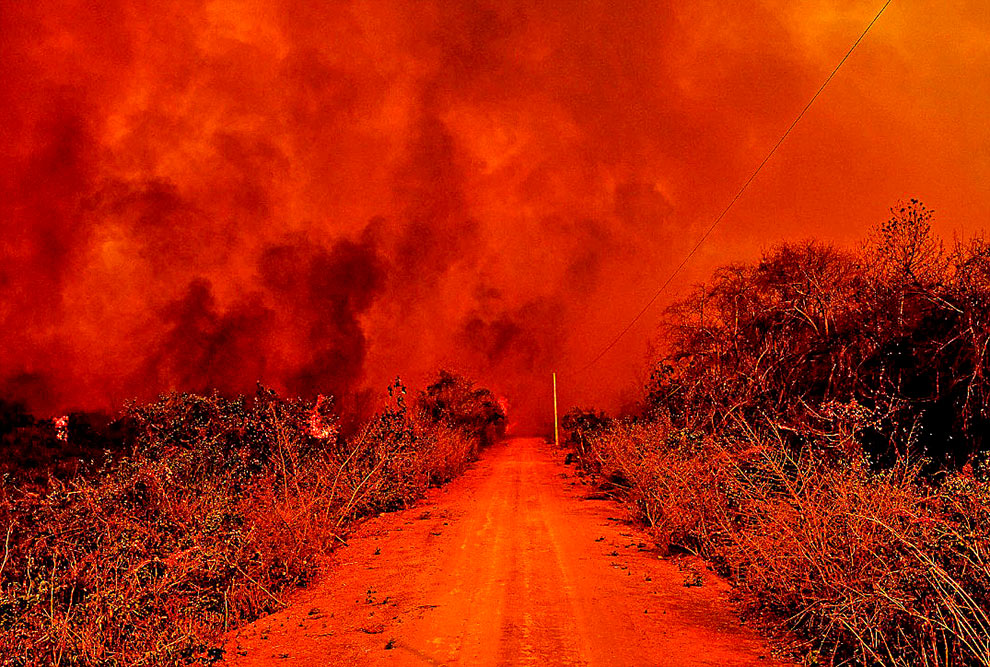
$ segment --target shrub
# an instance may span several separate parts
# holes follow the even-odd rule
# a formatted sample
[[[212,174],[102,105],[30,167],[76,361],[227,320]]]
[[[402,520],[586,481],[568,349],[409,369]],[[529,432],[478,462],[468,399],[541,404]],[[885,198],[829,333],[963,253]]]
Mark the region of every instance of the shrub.
[[[405,407],[405,388],[398,382],[388,389],[392,400],[348,442],[340,434],[332,400],[284,399],[262,386],[253,398],[172,394],[146,405],[129,405],[123,418],[129,429],[128,450],[99,471],[50,481],[44,490],[24,486],[4,489],[0,509],[4,553],[0,567],[0,651],[4,664],[150,665],[219,659],[219,634],[282,605],[287,591],[314,578],[320,559],[355,518],[411,504],[431,484],[442,482],[460,471],[477,446],[464,431],[421,420]]]
[[[662,547],[688,549],[712,561],[762,608],[806,640],[809,657],[836,664],[935,665],[990,665],[990,473],[986,436],[990,422],[990,245],[978,238],[947,249],[931,230],[932,211],[916,200],[895,207],[859,254],[813,242],[776,247],[755,264],[722,267],[708,283],[668,310],[665,331],[669,345],[652,370],[646,413],[638,420],[611,421],[589,413],[577,413],[564,425],[581,464],[631,501]]]
[[[441,370],[436,380],[420,393],[418,400],[418,406],[424,418],[434,423],[459,430],[476,439],[483,445],[489,444],[505,436],[506,416],[502,405],[489,389],[476,388],[470,380],[447,370]]]
[[[862,253],[847,252],[816,242],[783,245],[770,251],[757,264],[725,266],[691,296],[669,309],[664,330],[668,351],[656,362],[648,392],[652,409],[668,415],[676,424],[718,430],[731,418],[774,419],[788,445],[797,448],[811,441],[841,457],[849,445],[860,447],[880,465],[888,465],[904,454],[927,456],[931,472],[945,466],[960,468],[986,448],[985,434],[990,431],[990,246],[981,239],[958,243],[948,252],[930,230],[931,211],[915,200],[892,209],[892,218],[876,230]],[[853,439],[847,429],[851,424],[860,430]]]
[[[666,423],[626,423],[605,428],[589,438],[585,460],[592,469],[618,486],[637,509],[662,548],[683,548],[710,560],[761,609],[769,612],[807,642],[803,647],[810,657],[830,663],[901,665],[990,665],[990,483],[965,473],[952,473],[936,487],[922,478],[920,465],[903,461],[880,472],[863,463],[835,466],[813,456],[793,457],[776,436],[750,431],[735,441],[673,429]]]

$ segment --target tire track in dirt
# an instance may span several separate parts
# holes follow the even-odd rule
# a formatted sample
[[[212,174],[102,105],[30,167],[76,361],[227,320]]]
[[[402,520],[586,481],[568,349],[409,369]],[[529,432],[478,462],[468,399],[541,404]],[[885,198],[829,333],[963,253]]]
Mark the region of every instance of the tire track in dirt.
[[[703,586],[686,586],[685,562],[698,571],[698,561],[659,559],[646,534],[629,522],[626,510],[613,501],[599,499],[559,462],[559,453],[537,439],[513,439],[491,449],[464,475],[413,508],[369,520],[335,554],[323,580],[286,609],[231,634],[227,643],[227,663],[238,665],[400,664],[404,665],[783,665],[771,657],[767,642],[740,622],[728,599],[729,587],[708,571],[702,572]]]

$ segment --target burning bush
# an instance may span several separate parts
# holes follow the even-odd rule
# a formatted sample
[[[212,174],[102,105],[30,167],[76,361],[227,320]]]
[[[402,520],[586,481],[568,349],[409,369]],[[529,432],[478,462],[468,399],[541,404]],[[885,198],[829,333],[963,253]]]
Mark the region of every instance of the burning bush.
[[[331,399],[285,399],[262,387],[253,398],[172,394],[150,404],[128,406],[123,419],[130,429],[129,448],[118,460],[91,474],[52,480],[46,490],[5,487],[0,507],[5,547],[0,573],[0,651],[5,664],[167,664],[220,658],[217,639],[223,631],[282,605],[286,591],[313,578],[321,557],[355,518],[408,505],[430,486],[460,472],[481,438],[408,411],[401,383],[389,388],[391,401],[349,441],[340,436]]]

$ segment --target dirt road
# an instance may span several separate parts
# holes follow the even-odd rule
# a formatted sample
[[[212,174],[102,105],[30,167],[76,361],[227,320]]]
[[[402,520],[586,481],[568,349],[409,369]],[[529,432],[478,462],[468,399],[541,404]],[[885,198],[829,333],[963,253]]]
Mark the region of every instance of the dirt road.
[[[560,463],[561,455],[536,439],[514,439],[489,450],[470,471],[414,508],[374,519],[362,525],[339,551],[324,581],[285,611],[265,618],[230,637],[226,660],[235,665],[395,664],[400,665],[775,665],[765,641],[740,623],[728,601],[728,587],[693,561],[661,560],[650,547],[648,537],[628,521],[628,512],[616,503],[601,498]]]

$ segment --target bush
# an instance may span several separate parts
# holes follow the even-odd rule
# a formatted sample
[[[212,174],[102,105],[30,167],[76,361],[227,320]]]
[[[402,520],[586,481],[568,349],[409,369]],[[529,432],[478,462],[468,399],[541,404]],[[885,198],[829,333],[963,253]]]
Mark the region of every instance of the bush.
[[[286,592],[313,579],[320,559],[355,518],[408,505],[430,486],[457,474],[478,446],[464,431],[421,419],[406,408],[402,384],[390,388],[391,402],[347,442],[340,434],[332,400],[285,399],[262,387],[251,399],[173,393],[147,405],[129,405],[123,418],[130,430],[129,448],[119,459],[90,474],[51,480],[43,492],[31,487],[5,487],[0,502],[0,519],[5,547],[0,573],[0,656],[10,665],[73,664],[83,665],[154,664],[215,660],[221,656],[219,637],[224,631],[283,605]]]
[[[815,662],[891,665],[990,665],[990,484],[965,473],[953,473],[935,487],[921,476],[920,466],[902,462],[878,473],[864,464],[834,466],[812,456],[793,457],[780,441],[751,433],[734,441],[673,429],[668,423],[624,423],[605,428],[590,437],[585,462],[596,472],[624,491],[663,549],[683,548],[710,560],[741,589],[748,593],[755,606],[782,620],[791,631],[808,640],[803,647]]]
[[[419,395],[418,406],[424,418],[436,424],[459,430],[484,445],[489,444],[505,436],[506,416],[502,405],[489,389],[476,388],[470,380],[447,370],[441,370],[436,380],[432,383]]]
[[[684,548],[711,560],[763,609],[807,641],[808,658],[836,664],[931,665],[990,665],[990,464],[986,461],[990,420],[990,245],[980,239],[956,243],[949,252],[930,230],[932,212],[915,200],[896,207],[859,254],[813,242],[779,246],[754,265],[725,266],[689,298],[669,308],[665,329],[669,346],[653,367],[646,413],[638,420],[612,421],[585,411],[568,417],[569,439],[582,465],[630,500],[664,549]]]
[[[716,430],[733,418],[774,421],[794,449],[812,441],[837,457],[867,453],[880,465],[888,465],[904,454],[929,457],[932,471],[945,466],[959,468],[986,449],[990,418],[990,246],[981,239],[958,243],[948,252],[930,229],[931,212],[917,200],[892,208],[891,220],[877,228],[862,253],[845,252],[817,242],[784,245],[769,252],[758,264],[725,266],[692,296],[669,309],[664,331],[669,344],[666,354],[656,363],[648,390],[652,409],[667,414],[676,424]]]
[[[65,480],[98,468],[108,460],[112,460],[120,454],[125,440],[128,436],[126,422],[119,420],[113,422],[104,414],[75,412],[63,416],[66,439],[59,438],[59,427],[54,419],[37,419],[22,406],[0,400],[0,472],[5,486],[23,488],[29,486],[42,493],[53,480]]]

